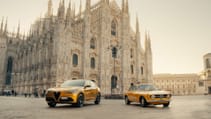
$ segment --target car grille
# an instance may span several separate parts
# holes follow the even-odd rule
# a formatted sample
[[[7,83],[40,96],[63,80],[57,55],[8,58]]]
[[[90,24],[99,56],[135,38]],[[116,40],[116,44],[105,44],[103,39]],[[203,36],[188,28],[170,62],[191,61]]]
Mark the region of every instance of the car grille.
[[[60,96],[60,92],[54,92],[54,96],[57,101]]]
[[[72,102],[74,100],[72,98],[69,98],[65,99],[60,99],[60,102]]]
[[[50,102],[54,102],[54,99],[51,97],[46,97],[46,101]]]
[[[155,98],[167,98],[169,96],[167,94],[164,94],[160,95],[155,95]]]

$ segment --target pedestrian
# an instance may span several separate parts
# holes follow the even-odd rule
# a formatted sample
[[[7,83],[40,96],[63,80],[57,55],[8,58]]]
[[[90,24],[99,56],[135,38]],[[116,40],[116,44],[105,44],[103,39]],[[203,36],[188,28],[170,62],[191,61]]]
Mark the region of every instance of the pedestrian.
[[[12,96],[14,96],[14,90],[12,90]]]
[[[136,88],[136,87],[133,82],[132,84],[131,82],[129,90],[135,90]]]

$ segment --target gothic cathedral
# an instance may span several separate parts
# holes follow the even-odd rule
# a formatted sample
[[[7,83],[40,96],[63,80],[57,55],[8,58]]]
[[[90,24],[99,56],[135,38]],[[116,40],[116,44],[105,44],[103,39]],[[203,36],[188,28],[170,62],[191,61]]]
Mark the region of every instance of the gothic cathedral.
[[[136,31],[134,31],[130,25],[130,18],[128,0],[122,0],[122,7],[118,6],[115,0],[101,0],[91,6],[91,0],[86,0],[85,10],[82,10],[81,6],[78,14],[75,13],[75,7],[72,6],[70,1],[69,6],[66,10],[64,0],[59,5],[57,15],[53,14],[52,0],[49,0],[48,5],[48,9],[45,16],[36,20],[27,35],[22,35],[20,32],[20,25],[18,26],[17,33],[10,33],[7,29],[7,20],[2,20],[0,30],[0,92],[7,90],[14,90],[19,94],[28,93],[32,94],[36,89],[45,90],[51,87],[58,86],[66,80],[89,79],[95,81],[101,89],[102,94],[123,94],[129,87],[131,83],[152,83],[152,58],[151,43],[149,34],[145,32],[145,47],[143,48],[141,44],[141,34],[139,28],[138,17],[136,24]]]

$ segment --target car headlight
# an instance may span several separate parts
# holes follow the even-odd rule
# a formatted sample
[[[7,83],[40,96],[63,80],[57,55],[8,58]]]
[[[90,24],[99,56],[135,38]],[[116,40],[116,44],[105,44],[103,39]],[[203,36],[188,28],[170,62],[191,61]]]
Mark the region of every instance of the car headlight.
[[[149,96],[152,98],[153,98],[157,97],[154,95]]]
[[[168,93],[167,98],[171,98],[171,96],[173,95],[169,94]]]

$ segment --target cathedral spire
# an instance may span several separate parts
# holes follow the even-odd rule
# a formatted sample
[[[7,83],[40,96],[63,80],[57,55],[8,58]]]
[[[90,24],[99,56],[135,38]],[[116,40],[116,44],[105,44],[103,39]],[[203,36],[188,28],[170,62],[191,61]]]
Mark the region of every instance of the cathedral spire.
[[[109,4],[109,0],[101,0],[101,3],[106,4],[104,3]]]
[[[137,33],[141,32],[139,30],[139,20],[137,14],[136,17],[136,33]]]
[[[151,41],[150,32],[148,32],[148,48],[150,54],[151,52]]]
[[[141,48],[141,40],[140,35],[139,24],[139,20],[137,15],[136,18],[136,38],[138,46],[138,48],[142,49]]]
[[[63,6],[65,6],[65,1],[63,0]]]
[[[125,0],[122,0],[122,12],[125,12]]]
[[[69,20],[71,17],[71,13],[72,15],[71,10],[71,0],[69,1],[69,5],[67,9],[66,16],[66,20]]]
[[[145,30],[145,50],[149,49],[148,48],[148,43],[147,40],[148,42],[148,37],[147,30]]]
[[[59,19],[63,19],[65,14],[65,4],[64,0],[62,2],[60,1],[58,10],[58,14],[57,14],[59,18]]]
[[[7,35],[7,26],[8,18],[6,18],[6,21],[4,29],[4,35]]]
[[[47,17],[51,17],[52,13],[53,13],[53,7],[52,9],[53,3],[52,5],[52,0],[49,0],[48,3],[48,8]]]
[[[80,4],[79,13],[79,17],[81,17],[82,13],[82,4],[81,0],[80,0]]]
[[[149,54],[151,54],[152,50],[151,52],[151,43],[150,32],[149,31],[145,31],[145,51]]]
[[[3,24],[4,18],[3,16],[1,24],[0,34],[3,33],[3,28],[4,22]]]
[[[19,20],[17,31],[16,38],[19,38],[20,32],[20,22]]]
[[[126,0],[126,5],[125,12],[128,13],[129,13],[129,9],[128,0]]]
[[[72,14],[74,20],[75,17],[75,2],[73,5],[73,9]]]
[[[71,19],[72,15],[71,11],[72,13],[71,8],[71,0],[69,1],[69,5],[67,9],[66,18],[66,24],[67,26],[71,25]]]
[[[91,5],[91,0],[86,0],[86,10],[90,11]]]

